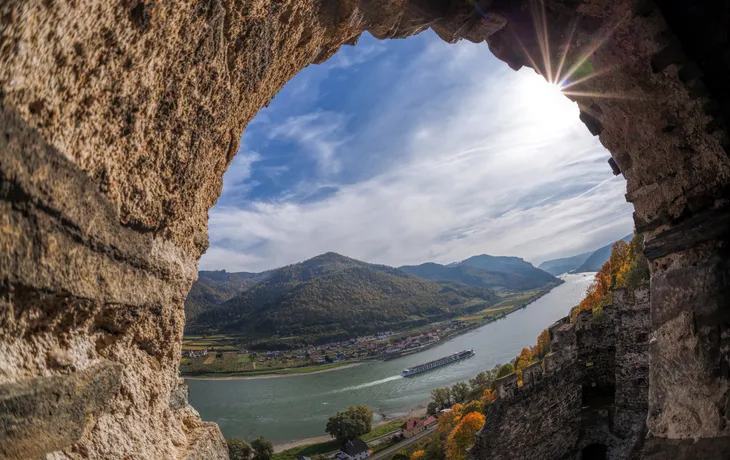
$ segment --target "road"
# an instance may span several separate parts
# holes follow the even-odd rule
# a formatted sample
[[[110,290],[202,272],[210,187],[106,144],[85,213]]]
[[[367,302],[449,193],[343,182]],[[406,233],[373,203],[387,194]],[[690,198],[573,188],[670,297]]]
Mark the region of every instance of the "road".
[[[383,450],[372,455],[369,459],[374,460],[384,459],[409,445],[419,441],[428,436],[435,434],[438,431],[434,428],[432,429],[426,430],[404,441],[389,447]]]

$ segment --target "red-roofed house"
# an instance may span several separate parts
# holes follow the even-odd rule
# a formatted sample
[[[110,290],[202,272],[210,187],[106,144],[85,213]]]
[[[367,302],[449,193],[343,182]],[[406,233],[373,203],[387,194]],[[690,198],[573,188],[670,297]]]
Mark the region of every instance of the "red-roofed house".
[[[429,429],[436,426],[438,422],[436,418],[432,416],[430,416],[426,419],[425,419],[423,423],[426,429]]]
[[[425,430],[425,426],[423,422],[419,419],[410,419],[401,426],[401,430],[405,438],[409,438]]]

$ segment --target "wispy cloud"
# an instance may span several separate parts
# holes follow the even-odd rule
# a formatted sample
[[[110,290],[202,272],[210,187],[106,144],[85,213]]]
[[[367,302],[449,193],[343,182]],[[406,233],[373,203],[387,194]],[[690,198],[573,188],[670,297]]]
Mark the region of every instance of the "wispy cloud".
[[[347,140],[343,138],[346,118],[343,114],[325,111],[319,111],[298,116],[289,117],[280,124],[272,128],[269,133],[269,139],[282,138],[294,142],[304,151],[312,155],[323,174],[333,174],[341,171],[342,165],[337,155],[337,149]]]
[[[362,64],[376,57],[385,51],[387,46],[384,42],[376,41],[352,47],[344,46],[327,64],[328,68],[333,69],[343,69]]]
[[[201,261],[202,269],[261,270],[305,259],[329,250],[369,261],[396,265],[426,261],[449,262],[480,253],[521,256],[533,261],[587,251],[631,231],[631,206],[624,201],[625,185],[621,177],[613,178],[606,162],[609,154],[578,120],[578,107],[558,94],[550,91],[530,70],[514,73],[490,56],[486,47],[467,43],[448,46],[437,39],[425,39],[418,53],[393,59],[373,59],[378,71],[391,80],[371,96],[371,104],[359,108],[357,123],[351,122],[352,114],[318,108],[308,113],[285,116],[275,127],[265,126],[271,137],[288,140],[316,159],[321,174],[341,173],[328,181],[319,176],[291,185],[288,197],[275,201],[231,202],[211,209],[209,225],[211,247]],[[301,200],[302,193],[314,199]]]

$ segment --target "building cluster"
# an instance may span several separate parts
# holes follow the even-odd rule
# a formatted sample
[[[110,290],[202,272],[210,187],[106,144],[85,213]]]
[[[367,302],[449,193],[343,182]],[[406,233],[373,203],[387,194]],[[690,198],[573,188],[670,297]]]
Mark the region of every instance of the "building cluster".
[[[204,356],[207,356],[209,352],[206,348],[201,350],[184,350],[182,353],[182,357],[187,358],[196,358]]]
[[[408,420],[401,425],[400,430],[403,437],[407,439],[412,437],[426,430],[436,427],[438,423],[437,419],[433,416],[429,416],[424,419],[414,418]]]

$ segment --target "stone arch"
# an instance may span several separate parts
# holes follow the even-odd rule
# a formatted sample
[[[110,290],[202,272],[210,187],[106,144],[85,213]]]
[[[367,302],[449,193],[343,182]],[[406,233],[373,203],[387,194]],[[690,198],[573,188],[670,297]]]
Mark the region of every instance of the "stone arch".
[[[701,438],[717,446],[728,437],[728,304],[728,160],[726,71],[706,50],[727,53],[727,44],[713,35],[727,28],[722,2],[698,1],[686,15],[681,2],[663,2],[661,9],[649,1],[613,0],[344,0],[340,1],[202,0],[181,3],[147,0],[71,2],[7,0],[0,5],[0,99],[2,108],[0,146],[1,266],[0,333],[0,424],[8,434],[0,440],[0,451],[10,458],[55,451],[65,457],[226,458],[225,446],[216,425],[203,423],[187,402],[176,373],[184,321],[182,302],[195,277],[197,260],[207,247],[206,219],[221,190],[223,172],[235,154],[241,130],[293,75],[307,65],[322,62],[367,31],[379,38],[403,38],[431,27],[445,41],[487,42],[491,51],[513,68],[528,66],[550,75],[543,53],[571,68],[586,56],[596,77],[578,84],[581,119],[612,153],[612,167],[627,178],[627,199],[634,204],[636,227],[646,235],[646,254],[652,261],[652,318],[654,331],[650,391],[650,445],[685,449],[684,439]]]

